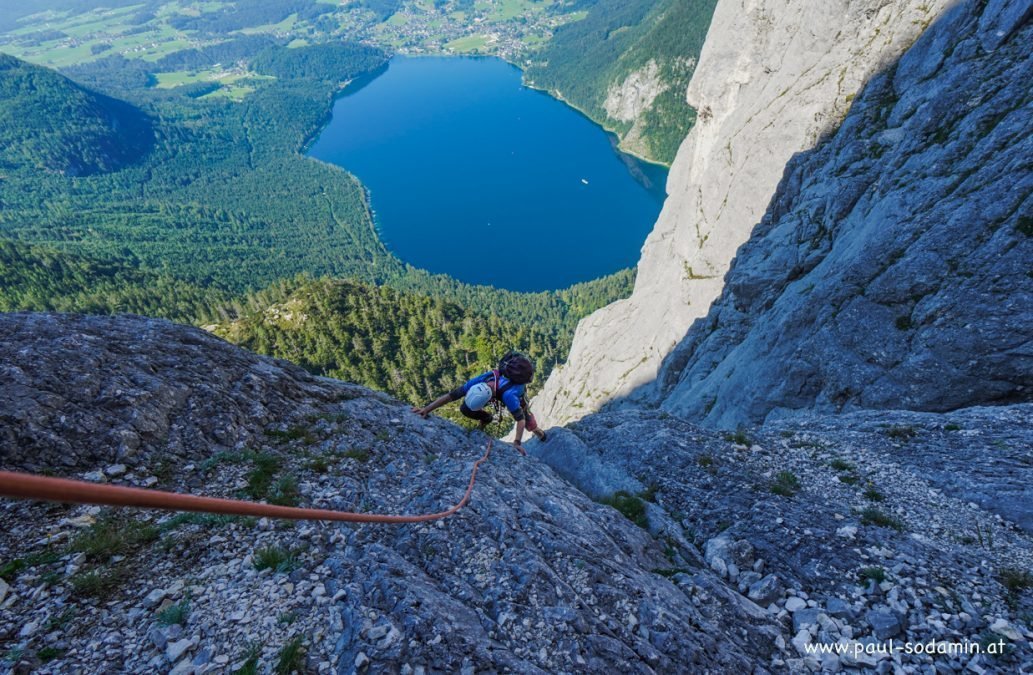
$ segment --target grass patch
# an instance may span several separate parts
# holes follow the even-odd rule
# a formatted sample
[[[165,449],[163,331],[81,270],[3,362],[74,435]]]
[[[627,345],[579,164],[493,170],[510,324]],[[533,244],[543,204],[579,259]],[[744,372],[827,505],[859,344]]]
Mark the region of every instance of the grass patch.
[[[327,474],[330,468],[330,462],[324,457],[318,457],[313,459],[308,463],[307,468],[312,471],[318,474]]]
[[[691,574],[692,570],[685,568],[654,568],[650,572],[666,578],[671,578],[680,573]]]
[[[599,499],[600,503],[610,506],[617,510],[628,519],[643,529],[648,529],[648,519],[646,515],[646,509],[644,501],[639,497],[622,490],[607,498]]]
[[[182,600],[181,602],[168,606],[157,614],[157,621],[163,625],[167,626],[176,625],[184,625],[190,613],[188,600]]]
[[[857,485],[860,481],[860,477],[853,473],[845,473],[838,476],[838,480],[842,483],[849,485]]]
[[[752,445],[753,442],[751,438],[741,426],[734,432],[729,432],[724,434],[723,437],[726,441],[739,445],[748,447]]]
[[[903,523],[897,519],[873,507],[865,508],[861,513],[861,523],[865,525],[872,525],[880,527],[889,528],[899,531],[903,531],[904,527]]]
[[[287,573],[298,567],[298,562],[295,551],[283,548],[283,547],[272,545],[260,549],[256,551],[253,559],[254,568],[259,571],[266,569],[270,569],[278,573]]]
[[[118,574],[114,569],[101,568],[92,571],[79,573],[70,578],[73,594],[79,597],[102,599],[107,599],[118,586]]]
[[[346,451],[342,454],[345,458],[352,459],[364,463],[369,461],[370,457],[369,451],[364,449],[357,449],[353,448]]]
[[[280,460],[272,455],[259,453],[253,456],[253,467],[246,477],[247,484],[243,491],[245,495],[256,500],[266,499],[269,495],[276,474],[279,470],[281,465]]]
[[[300,492],[298,486],[297,480],[293,475],[289,474],[280,478],[277,482],[268,500],[272,504],[282,506],[289,506],[293,507],[298,505],[300,500]]]
[[[282,442],[288,442],[297,440],[301,440],[306,444],[313,444],[317,440],[312,434],[308,428],[301,426],[292,426],[285,430],[275,429],[269,429],[264,432],[266,436]]]
[[[883,432],[887,437],[904,442],[910,441],[912,439],[917,436],[917,432],[912,426],[901,426],[895,425],[884,428]]]
[[[881,567],[874,566],[863,568],[859,573],[859,578],[863,581],[861,582],[873,581],[877,583],[881,583],[887,580],[887,576],[885,570]]]
[[[800,484],[799,480],[795,474],[789,471],[782,471],[775,475],[775,479],[770,488],[771,492],[778,495],[786,497],[791,497],[795,495],[800,488]]]
[[[880,492],[873,486],[870,486],[864,491],[863,496],[870,501],[876,502],[880,502],[885,500],[885,496]]]
[[[235,670],[235,675],[258,675],[259,658],[261,654],[261,645],[253,642],[247,649],[244,654],[244,662],[239,669]]]
[[[697,459],[697,464],[704,470],[713,475],[717,473],[716,461],[710,454],[701,454]]]
[[[305,673],[306,652],[303,646],[301,636],[296,636],[280,650],[274,672],[277,675],[289,675],[294,672]]]
[[[830,461],[829,466],[833,469],[837,471],[841,471],[845,472],[850,471],[854,471],[855,466],[849,462],[840,458],[837,458]]]
[[[998,576],[999,580],[1006,590],[1011,598],[1016,599],[1020,595],[1033,587],[1033,575],[1029,571],[1012,568],[1004,568],[999,571]]]
[[[67,650],[65,649],[47,646],[40,649],[37,653],[37,657],[41,662],[46,663],[59,658],[65,654]]]
[[[84,553],[88,560],[95,562],[105,562],[114,556],[127,554],[158,539],[160,532],[158,527],[136,519],[122,519],[111,517],[106,517],[99,520],[76,537],[69,546],[69,550]]]
[[[57,552],[48,549],[43,552],[32,554],[23,558],[17,558],[9,561],[0,566],[0,578],[8,582],[13,582],[19,573],[27,569],[41,565],[54,563],[60,560],[61,555]]]

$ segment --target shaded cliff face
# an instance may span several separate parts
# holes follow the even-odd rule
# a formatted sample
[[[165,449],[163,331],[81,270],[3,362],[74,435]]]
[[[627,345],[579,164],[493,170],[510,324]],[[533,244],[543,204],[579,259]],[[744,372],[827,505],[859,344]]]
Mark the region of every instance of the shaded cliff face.
[[[668,179],[668,201],[643,249],[634,295],[585,318],[579,327],[567,363],[555,371],[535,401],[535,412],[550,424],[560,424],[592,412],[606,402],[634,394],[650,396],[653,392],[637,391],[655,380],[661,362],[721,292],[728,263],[762,216],[792,154],[813,147],[821,135],[839,124],[852,98],[866,79],[900,55],[948,3],[917,0],[888,3],[874,0],[858,2],[808,0],[789,4],[767,0],[720,1],[688,92],[688,102],[700,113],[696,124],[680,148]]]
[[[834,135],[818,148],[793,158],[765,216],[730,268],[722,296],[666,361],[660,375],[664,409],[726,428],[809,410],[830,412],[866,408],[944,411],[975,404],[1016,402],[1033,397],[1033,276],[1033,52],[1032,4],[963,2],[935,22],[901,60],[869,82]]]

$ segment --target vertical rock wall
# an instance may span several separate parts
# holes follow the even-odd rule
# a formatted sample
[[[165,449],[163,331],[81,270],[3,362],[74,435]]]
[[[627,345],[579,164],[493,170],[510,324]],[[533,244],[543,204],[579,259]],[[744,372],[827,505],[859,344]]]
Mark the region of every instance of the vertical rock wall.
[[[548,424],[562,424],[597,410],[603,403],[627,397],[656,399],[655,379],[662,361],[683,338],[692,322],[705,314],[721,291],[730,260],[762,216],[791,156],[813,146],[842,121],[853,97],[869,77],[901,55],[948,4],[947,0],[834,0],[803,0],[789,4],[772,0],[720,0],[687,97],[699,113],[697,123],[681,146],[668,180],[668,201],[642,252],[635,291],[630,298],[606,307],[581,321],[567,363],[555,371],[535,401],[535,412]]]

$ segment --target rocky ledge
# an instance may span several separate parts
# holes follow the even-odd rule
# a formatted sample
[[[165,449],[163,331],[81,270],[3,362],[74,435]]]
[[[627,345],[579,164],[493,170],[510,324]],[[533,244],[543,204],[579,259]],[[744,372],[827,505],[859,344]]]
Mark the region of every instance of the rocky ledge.
[[[943,414],[883,411],[795,419],[759,428],[721,433],[699,427],[659,411],[627,411],[593,415],[554,433],[548,443],[528,447],[531,453],[590,494],[601,496],[621,492],[655,500],[643,502],[650,530],[661,539],[674,530],[705,556],[706,565],[745,596],[765,609],[782,631],[774,659],[765,667],[793,672],[836,672],[845,668],[899,673],[1028,672],[1033,666],[1033,521],[1033,455],[1033,405],[974,408]],[[974,645],[1002,641],[1004,654],[911,654],[886,652],[890,640],[903,649],[905,643]],[[816,645],[847,645],[849,654],[815,653]]]

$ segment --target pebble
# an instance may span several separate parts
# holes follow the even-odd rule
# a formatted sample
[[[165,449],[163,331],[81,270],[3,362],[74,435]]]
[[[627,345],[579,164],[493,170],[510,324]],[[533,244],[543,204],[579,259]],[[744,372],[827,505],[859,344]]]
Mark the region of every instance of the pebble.
[[[169,661],[173,663],[177,662],[193,645],[193,641],[189,639],[183,639],[168,644],[166,648],[166,656]]]
[[[794,596],[788,598],[785,603],[785,609],[790,612],[796,612],[806,608],[807,604],[806,600],[799,597]]]

